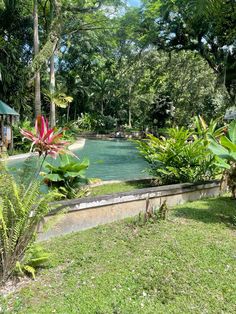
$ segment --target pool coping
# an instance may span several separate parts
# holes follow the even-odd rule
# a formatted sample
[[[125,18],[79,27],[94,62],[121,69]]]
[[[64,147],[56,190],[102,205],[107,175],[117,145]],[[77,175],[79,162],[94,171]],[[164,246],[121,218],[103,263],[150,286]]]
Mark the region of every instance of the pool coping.
[[[135,200],[143,200],[148,197],[150,199],[156,197],[165,196],[169,196],[177,194],[186,193],[199,190],[206,189],[210,189],[215,187],[219,187],[221,181],[217,180],[207,181],[209,182],[199,183],[182,183],[178,184],[166,185],[155,187],[137,189],[130,191],[110,194],[106,194],[92,197],[79,198],[70,200],[64,200],[52,203],[52,205],[57,207],[57,209],[51,212],[49,215],[53,215],[59,210],[63,208],[68,208],[69,211],[73,211],[84,210],[88,208],[96,207],[121,203],[126,202],[131,202]]]
[[[15,160],[25,159],[32,156],[36,156],[39,154],[36,152],[30,152],[28,153],[20,154],[9,156],[6,158],[0,158],[0,161]],[[68,146],[68,149],[72,151],[76,150],[80,148],[83,148],[85,144],[86,139],[84,138],[78,138],[74,143]]]
[[[158,208],[165,202],[169,208],[187,202],[209,197],[215,197],[221,195],[220,181],[215,180],[202,183],[186,183],[139,189],[127,192],[117,193],[85,198],[60,201],[51,203],[53,210],[45,218],[38,230],[38,241],[47,240],[51,238],[56,237],[73,232],[77,232],[105,224],[121,220],[125,218],[137,216],[146,210],[148,200],[149,206],[154,209]],[[43,224],[52,221],[53,225],[51,229],[44,231]]]

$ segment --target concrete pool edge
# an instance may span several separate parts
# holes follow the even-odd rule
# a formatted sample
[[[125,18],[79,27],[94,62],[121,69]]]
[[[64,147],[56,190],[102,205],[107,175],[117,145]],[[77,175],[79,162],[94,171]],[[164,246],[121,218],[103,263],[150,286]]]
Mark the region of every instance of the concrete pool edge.
[[[79,231],[120,220],[129,217],[137,216],[141,212],[145,212],[146,199],[149,198],[150,202],[150,206],[159,207],[165,200],[169,208],[186,202],[209,197],[219,196],[221,192],[220,189],[220,181],[215,180],[209,182],[197,184],[187,183],[148,188],[140,189],[129,192],[117,193],[115,194],[84,198],[55,202],[52,205],[57,208],[57,211],[66,207],[67,211],[51,229],[45,232],[42,232],[42,225],[39,234],[39,240],[44,240],[73,232]],[[53,212],[45,218],[45,222],[55,218],[55,212]]]
[[[35,152],[30,152],[28,153],[20,154],[9,156],[6,158],[0,158],[0,161],[14,160],[18,160],[25,159],[32,156],[37,156],[37,153]],[[68,146],[68,149],[72,151],[81,148],[83,148],[85,144],[86,139],[84,138],[78,138],[74,143]]]

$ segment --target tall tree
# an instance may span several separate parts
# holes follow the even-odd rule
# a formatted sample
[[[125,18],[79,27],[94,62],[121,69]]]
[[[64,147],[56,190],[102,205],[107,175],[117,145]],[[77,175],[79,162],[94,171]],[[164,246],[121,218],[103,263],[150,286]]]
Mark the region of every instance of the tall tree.
[[[163,49],[167,51],[174,50],[187,50],[198,51],[218,76],[219,82],[225,85],[234,103],[236,100],[236,47],[235,43],[236,29],[236,4],[235,0],[161,0],[146,0],[144,5],[143,16],[143,20],[141,28],[147,44],[153,44],[159,49]]]
[[[55,94],[56,85],[55,68],[55,54],[57,46],[58,41],[56,41],[54,47],[53,48],[52,54],[50,58],[49,65],[50,63],[50,90],[51,96]],[[53,27],[54,23],[54,15],[59,16],[60,12],[60,7],[59,3],[55,0],[50,0],[50,27]],[[52,96],[50,102],[50,122],[52,128],[56,125],[56,105],[54,100]],[[58,39],[59,41],[59,37],[58,35]],[[50,31],[52,31],[51,28]]]
[[[35,92],[35,115],[36,117],[41,114],[41,86],[40,73],[40,69],[37,69],[35,72],[34,84]],[[33,4],[33,8],[34,28],[34,57],[38,57],[37,56],[39,53],[39,37],[38,10],[38,0],[34,0]]]
[[[0,79],[0,99],[1,99],[12,106],[18,111],[19,111],[22,117],[31,115],[33,99],[32,86],[29,82],[29,65],[32,59],[33,28],[32,7],[32,0],[0,0]]]

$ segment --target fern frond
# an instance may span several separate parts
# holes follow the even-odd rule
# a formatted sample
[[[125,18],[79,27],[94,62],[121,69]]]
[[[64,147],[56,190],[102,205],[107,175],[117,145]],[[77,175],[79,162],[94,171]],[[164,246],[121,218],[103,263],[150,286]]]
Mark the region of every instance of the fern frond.
[[[33,279],[37,278],[35,276],[35,268],[31,267],[33,266],[25,265],[24,268],[25,271],[31,275]]]

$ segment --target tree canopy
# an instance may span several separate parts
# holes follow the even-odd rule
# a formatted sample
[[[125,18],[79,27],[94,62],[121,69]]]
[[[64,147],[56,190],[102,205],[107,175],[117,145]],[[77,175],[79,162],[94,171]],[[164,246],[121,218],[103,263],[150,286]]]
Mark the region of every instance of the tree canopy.
[[[44,114],[50,116],[51,122],[78,119],[82,113],[100,114],[114,118],[119,125],[144,129],[148,127],[154,129],[162,127],[171,123],[182,124],[190,123],[192,115],[205,113],[207,119],[221,115],[226,107],[235,103],[236,87],[236,26],[235,1],[231,0],[143,0],[141,7],[133,7],[121,0],[112,1],[74,0],[0,0],[0,98],[20,112],[21,119],[33,117],[35,110],[35,78],[38,72],[41,81],[38,87],[41,99],[39,104]],[[35,31],[38,32],[39,51],[35,54]],[[35,26],[35,4],[37,4],[38,26]]]

